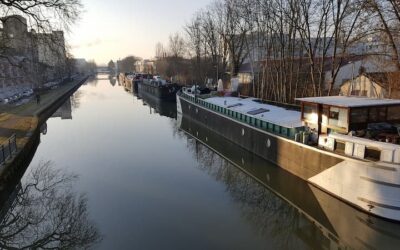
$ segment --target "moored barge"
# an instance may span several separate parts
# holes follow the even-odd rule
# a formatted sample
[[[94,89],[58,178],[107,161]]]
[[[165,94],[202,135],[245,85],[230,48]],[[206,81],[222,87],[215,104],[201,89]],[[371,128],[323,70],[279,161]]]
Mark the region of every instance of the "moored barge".
[[[302,109],[298,111],[263,103],[254,98],[220,97],[209,95],[196,95],[186,88],[177,93],[177,106],[178,112],[197,121],[201,122],[204,126],[246,149],[272,162],[327,192],[347,202],[352,205],[377,216],[393,220],[400,221],[400,147],[396,138],[400,136],[393,125],[400,121],[400,100],[376,99],[357,97],[324,97],[299,99]],[[373,131],[372,127],[377,127],[390,124],[384,134],[382,129],[376,129],[380,135],[387,134],[383,142],[371,137],[358,135],[360,131]]]
[[[152,95],[157,98],[168,101],[175,101],[176,99],[176,94],[180,89],[181,87],[177,84],[172,83],[168,83],[164,80],[154,79],[142,79],[144,80],[138,82],[138,89],[140,93],[145,92]]]

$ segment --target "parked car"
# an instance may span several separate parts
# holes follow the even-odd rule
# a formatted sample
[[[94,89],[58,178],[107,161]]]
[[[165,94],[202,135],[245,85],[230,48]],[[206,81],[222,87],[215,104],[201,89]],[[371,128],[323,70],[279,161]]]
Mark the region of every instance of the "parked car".
[[[33,95],[33,90],[32,89],[28,89],[24,91],[23,90],[22,95],[24,97],[28,97]]]

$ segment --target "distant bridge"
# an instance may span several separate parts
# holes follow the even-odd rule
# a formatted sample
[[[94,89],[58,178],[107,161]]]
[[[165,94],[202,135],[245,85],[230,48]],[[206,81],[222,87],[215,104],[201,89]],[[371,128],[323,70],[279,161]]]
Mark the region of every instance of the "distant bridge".
[[[108,67],[97,67],[96,72],[101,74],[105,73],[104,74],[112,73],[111,72]]]

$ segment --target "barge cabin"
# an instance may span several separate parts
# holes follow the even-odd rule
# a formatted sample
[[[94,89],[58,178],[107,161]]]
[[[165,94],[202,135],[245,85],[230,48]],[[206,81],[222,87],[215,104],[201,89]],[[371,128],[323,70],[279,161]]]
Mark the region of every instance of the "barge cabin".
[[[314,134],[314,138],[318,138],[318,146],[326,149],[358,158],[393,163],[400,163],[400,100],[388,99],[381,99],[351,96],[330,96],[326,97],[320,97],[300,98],[296,100],[301,101],[301,118],[304,126],[309,129]]]

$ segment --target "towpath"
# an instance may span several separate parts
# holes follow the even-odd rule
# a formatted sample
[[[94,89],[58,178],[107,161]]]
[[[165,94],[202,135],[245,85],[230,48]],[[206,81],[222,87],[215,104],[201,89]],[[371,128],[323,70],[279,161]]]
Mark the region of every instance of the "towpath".
[[[6,142],[11,135],[16,134],[18,150],[19,149],[23,148],[29,140],[30,137],[39,124],[39,120],[44,117],[40,115],[50,108],[61,98],[84,81],[87,77],[81,77],[73,81],[64,84],[55,89],[44,92],[40,96],[40,103],[37,103],[36,98],[32,98],[29,102],[18,106],[8,105],[0,105],[0,145]],[[8,166],[12,161],[7,164]]]

